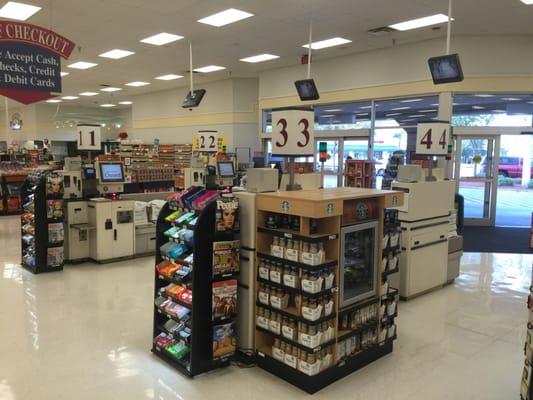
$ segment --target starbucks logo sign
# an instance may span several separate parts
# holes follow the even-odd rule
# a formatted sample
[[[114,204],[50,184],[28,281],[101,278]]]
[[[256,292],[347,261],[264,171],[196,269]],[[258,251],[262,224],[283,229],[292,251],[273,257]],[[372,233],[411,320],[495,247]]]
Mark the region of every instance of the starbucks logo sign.
[[[281,207],[283,211],[287,213],[289,211],[290,205],[289,207],[289,202],[287,201],[283,201]]]

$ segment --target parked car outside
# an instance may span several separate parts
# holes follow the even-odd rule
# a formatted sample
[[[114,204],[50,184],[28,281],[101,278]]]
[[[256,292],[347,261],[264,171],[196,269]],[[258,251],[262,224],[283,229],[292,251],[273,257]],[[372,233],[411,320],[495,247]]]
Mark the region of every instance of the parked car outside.
[[[499,160],[498,175],[500,176],[512,178],[522,178],[523,162],[523,158],[519,157],[509,156],[501,156]],[[480,171],[481,174],[484,174],[486,166],[486,157],[482,163],[482,167]],[[531,175],[533,178],[533,160],[531,166]]]

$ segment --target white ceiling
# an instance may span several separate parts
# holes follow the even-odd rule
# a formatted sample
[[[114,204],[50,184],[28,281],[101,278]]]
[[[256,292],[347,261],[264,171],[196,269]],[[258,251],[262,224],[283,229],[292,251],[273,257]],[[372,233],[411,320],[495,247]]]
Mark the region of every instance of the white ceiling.
[[[301,46],[307,41],[309,19],[314,18],[314,40],[340,36],[353,40],[351,44],[314,52],[315,60],[391,46],[394,39],[397,44],[445,36],[445,29],[435,30],[428,28],[407,32],[398,32],[382,37],[374,37],[366,32],[370,29],[437,13],[447,13],[447,0],[162,0],[18,0],[44,7],[26,22],[50,28],[74,41],[79,47],[64,64],[82,60],[99,63],[97,67],[84,71],[62,68],[71,74],[63,78],[63,95],[76,95],[84,91],[99,91],[100,85],[105,84],[122,87],[123,91],[110,94],[103,92],[98,96],[76,100],[71,104],[88,105],[125,100],[139,94],[188,84],[187,78],[167,82],[155,80],[156,76],[172,73],[185,75],[188,68],[188,40],[193,42],[195,67],[213,64],[225,66],[228,70],[205,75],[195,74],[198,83],[230,77],[254,77],[264,70],[297,64],[305,51]],[[533,34],[533,6],[526,6],[519,0],[470,0],[455,2],[454,35]],[[254,13],[254,17],[220,28],[197,23],[198,19],[231,7]],[[185,39],[160,47],[143,44],[139,40],[160,32],[181,34]],[[277,60],[256,64],[243,63],[238,59],[262,53],[269,53],[282,56]],[[119,60],[110,60],[97,56],[102,53],[115,48],[133,51],[137,54]],[[127,82],[137,80],[151,82],[148,86],[137,88],[124,87]]]

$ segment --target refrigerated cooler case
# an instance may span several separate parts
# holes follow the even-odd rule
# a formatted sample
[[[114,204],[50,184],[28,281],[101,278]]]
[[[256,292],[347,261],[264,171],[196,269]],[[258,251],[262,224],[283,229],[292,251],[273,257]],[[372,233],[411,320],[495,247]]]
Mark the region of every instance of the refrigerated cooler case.
[[[340,283],[339,294],[340,308],[346,307],[377,294],[377,261],[379,226],[377,221],[369,222],[343,227],[341,230],[341,242]]]

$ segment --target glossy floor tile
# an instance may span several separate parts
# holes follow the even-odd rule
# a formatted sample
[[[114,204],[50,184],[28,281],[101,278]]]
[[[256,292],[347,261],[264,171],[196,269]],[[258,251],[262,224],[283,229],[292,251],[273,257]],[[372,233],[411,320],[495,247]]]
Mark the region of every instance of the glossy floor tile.
[[[310,396],[257,368],[244,369],[232,367],[189,380],[150,354],[153,292],[153,257],[104,265],[89,263],[66,267],[63,272],[36,276],[19,267],[19,217],[2,217],[0,221],[0,400],[100,400],[133,399],[189,400],[198,399],[302,399]],[[485,254],[470,253],[462,258],[462,274],[454,284],[441,290],[400,305],[398,322],[399,336],[392,354],[326,388],[313,397],[319,399],[388,400],[449,399],[490,400],[517,399],[523,362],[522,349],[527,318],[526,300],[531,279],[533,255]]]

